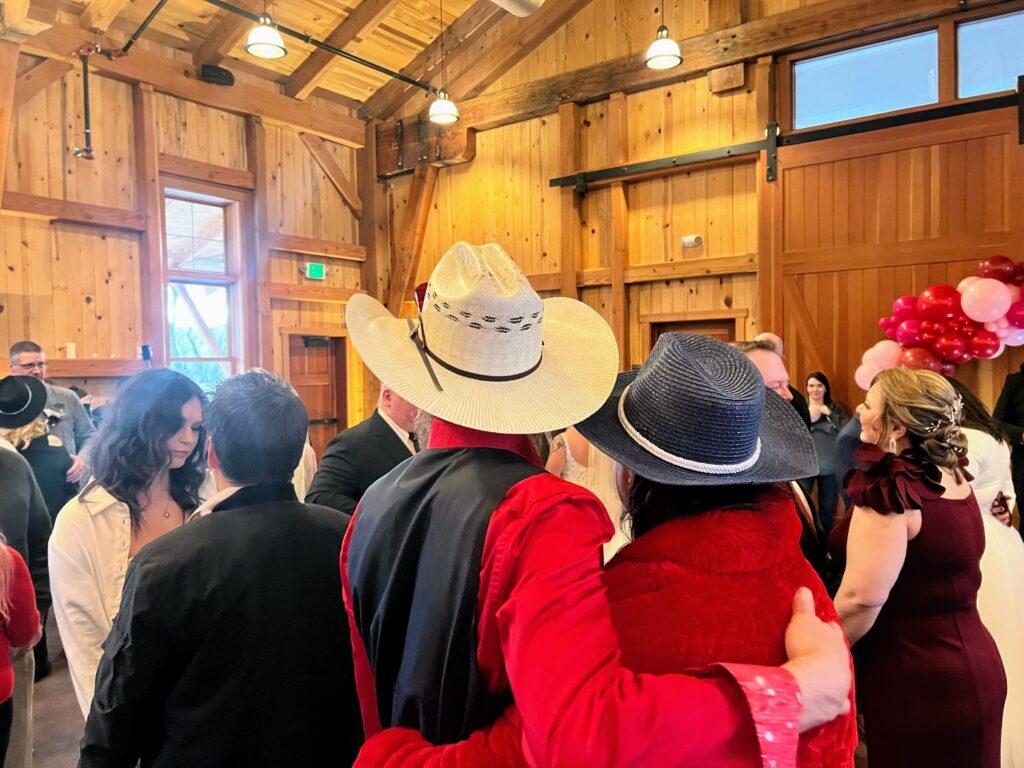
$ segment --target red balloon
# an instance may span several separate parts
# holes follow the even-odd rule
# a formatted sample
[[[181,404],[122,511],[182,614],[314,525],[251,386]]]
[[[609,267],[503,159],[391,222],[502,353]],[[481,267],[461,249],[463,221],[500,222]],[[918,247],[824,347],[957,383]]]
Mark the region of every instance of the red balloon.
[[[930,320],[922,320],[920,326],[920,328],[922,335],[929,335],[935,338],[947,332],[948,324],[941,323]]]
[[[956,365],[952,363],[943,363],[941,370],[942,376],[953,376],[956,371]]]
[[[954,363],[957,365],[963,365],[968,363],[972,361],[974,357],[969,351],[965,351],[962,356],[952,361]]]
[[[1016,266],[1014,275],[1011,281],[1012,285],[1020,286],[1024,285],[1024,263],[1017,263]]]
[[[1024,328],[1024,300],[1013,303],[1006,314],[1007,321],[1013,326],[1020,328]]]
[[[996,255],[983,260],[979,264],[976,274],[980,277],[985,278],[990,278],[1002,281],[1008,283],[1013,281],[1017,273],[1017,266],[1012,260],[1005,256],[1000,255]]]
[[[994,333],[983,329],[977,332],[968,342],[968,350],[975,358],[986,359],[993,357],[998,351],[1000,347],[1000,338]]]
[[[909,318],[916,317],[917,313],[917,297],[910,295],[904,295],[895,300],[892,307],[892,315],[898,322]]]
[[[916,306],[918,315],[924,319],[943,321],[957,317],[961,311],[961,294],[951,285],[936,285],[927,288],[919,295]]]
[[[913,346],[921,342],[921,321],[911,318],[902,321],[896,329],[895,336],[897,341],[904,346]]]
[[[885,330],[885,334],[887,338],[891,340],[895,340],[897,335],[897,329],[895,326],[891,326]]]
[[[938,338],[932,345],[933,351],[941,358],[949,363],[953,363],[962,356],[967,349],[967,341],[961,336],[951,333],[946,333]]]
[[[883,330],[887,330],[892,327],[896,324],[895,318],[888,316],[884,316],[878,321],[879,328]]]
[[[921,347],[911,347],[906,349],[902,352],[899,365],[905,368],[920,369],[929,370],[938,373],[941,371],[942,362],[939,359],[931,350]]]

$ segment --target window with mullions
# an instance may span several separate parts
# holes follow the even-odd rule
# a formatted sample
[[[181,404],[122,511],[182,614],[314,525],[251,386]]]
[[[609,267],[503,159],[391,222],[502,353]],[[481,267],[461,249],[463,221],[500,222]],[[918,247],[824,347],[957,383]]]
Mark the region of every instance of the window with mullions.
[[[166,257],[166,330],[169,367],[188,375],[204,390],[210,391],[235,372],[239,357],[240,303],[237,299],[239,264],[238,249],[237,204],[202,195],[188,196],[186,191],[167,189],[164,200]]]
[[[1024,11],[959,24],[957,28],[957,91],[959,99],[985,94],[1016,89],[1018,75],[1024,75]]]
[[[806,128],[935,103],[938,99],[938,33],[934,30],[799,61],[794,65],[795,128]]]

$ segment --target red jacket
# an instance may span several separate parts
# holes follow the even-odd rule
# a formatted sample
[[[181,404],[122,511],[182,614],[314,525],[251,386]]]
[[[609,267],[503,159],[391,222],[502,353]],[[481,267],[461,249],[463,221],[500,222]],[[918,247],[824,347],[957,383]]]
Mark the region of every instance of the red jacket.
[[[419,735],[394,728],[367,744],[358,764],[494,766],[495,751],[514,765],[523,761],[518,744],[529,764],[544,766],[750,766],[759,754],[774,768],[795,766],[800,708],[795,679],[781,668],[722,663],[690,674],[639,674],[624,665],[602,576],[601,545],[614,533],[607,514],[592,493],[548,474],[539,474],[512,487],[490,520],[481,563],[478,617],[478,664],[492,692],[511,688],[519,712],[510,710],[490,732],[475,734],[469,741],[421,752],[424,744],[411,744]],[[380,733],[372,671],[353,619],[346,564],[351,536],[360,519],[358,509],[342,549],[341,570],[352,633],[357,683],[367,738]],[[435,420],[429,447],[503,447],[533,457],[527,439],[476,432]],[[785,601],[787,615],[793,593]]]
[[[9,583],[10,598],[9,617],[6,621],[0,620],[3,630],[0,634],[0,703],[5,702],[13,695],[14,675],[9,653],[12,648],[23,648],[32,642],[40,628],[40,615],[37,609],[34,589],[29,571],[21,555],[13,548],[0,544],[4,547],[9,558],[11,571]]]

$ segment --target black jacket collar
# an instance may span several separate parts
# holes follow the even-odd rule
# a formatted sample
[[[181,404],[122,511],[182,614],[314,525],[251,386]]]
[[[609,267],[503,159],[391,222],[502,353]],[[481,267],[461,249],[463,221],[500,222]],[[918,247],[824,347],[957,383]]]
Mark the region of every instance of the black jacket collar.
[[[291,482],[267,482],[243,487],[213,508],[214,512],[223,510],[253,506],[260,504],[275,502],[299,502]]]

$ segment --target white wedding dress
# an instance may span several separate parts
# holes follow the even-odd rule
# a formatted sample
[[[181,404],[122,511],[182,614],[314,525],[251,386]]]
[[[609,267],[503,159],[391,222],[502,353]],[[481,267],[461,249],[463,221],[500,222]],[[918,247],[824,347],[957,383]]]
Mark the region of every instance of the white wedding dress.
[[[621,517],[622,505],[618,495],[615,479],[615,462],[588,442],[587,467],[580,463],[573,455],[566,440],[565,445],[565,461],[560,476],[564,479],[588,489],[603,503],[615,528],[615,535],[603,546],[603,558],[606,564],[628,541],[622,530]]]
[[[1024,582],[1024,543],[1016,530],[1001,523],[991,513],[991,504],[1001,490],[1006,497],[1012,510],[1014,500],[1009,447],[986,433],[975,429],[963,429],[968,441],[968,470],[974,478],[971,484],[981,510],[986,538],[985,550],[981,560],[982,581],[977,600],[979,614],[995,641],[1002,657],[1007,680],[1007,696],[1003,719],[1001,768],[1024,768],[1024,729],[1020,728],[1024,715],[1024,595],[1020,591]]]

